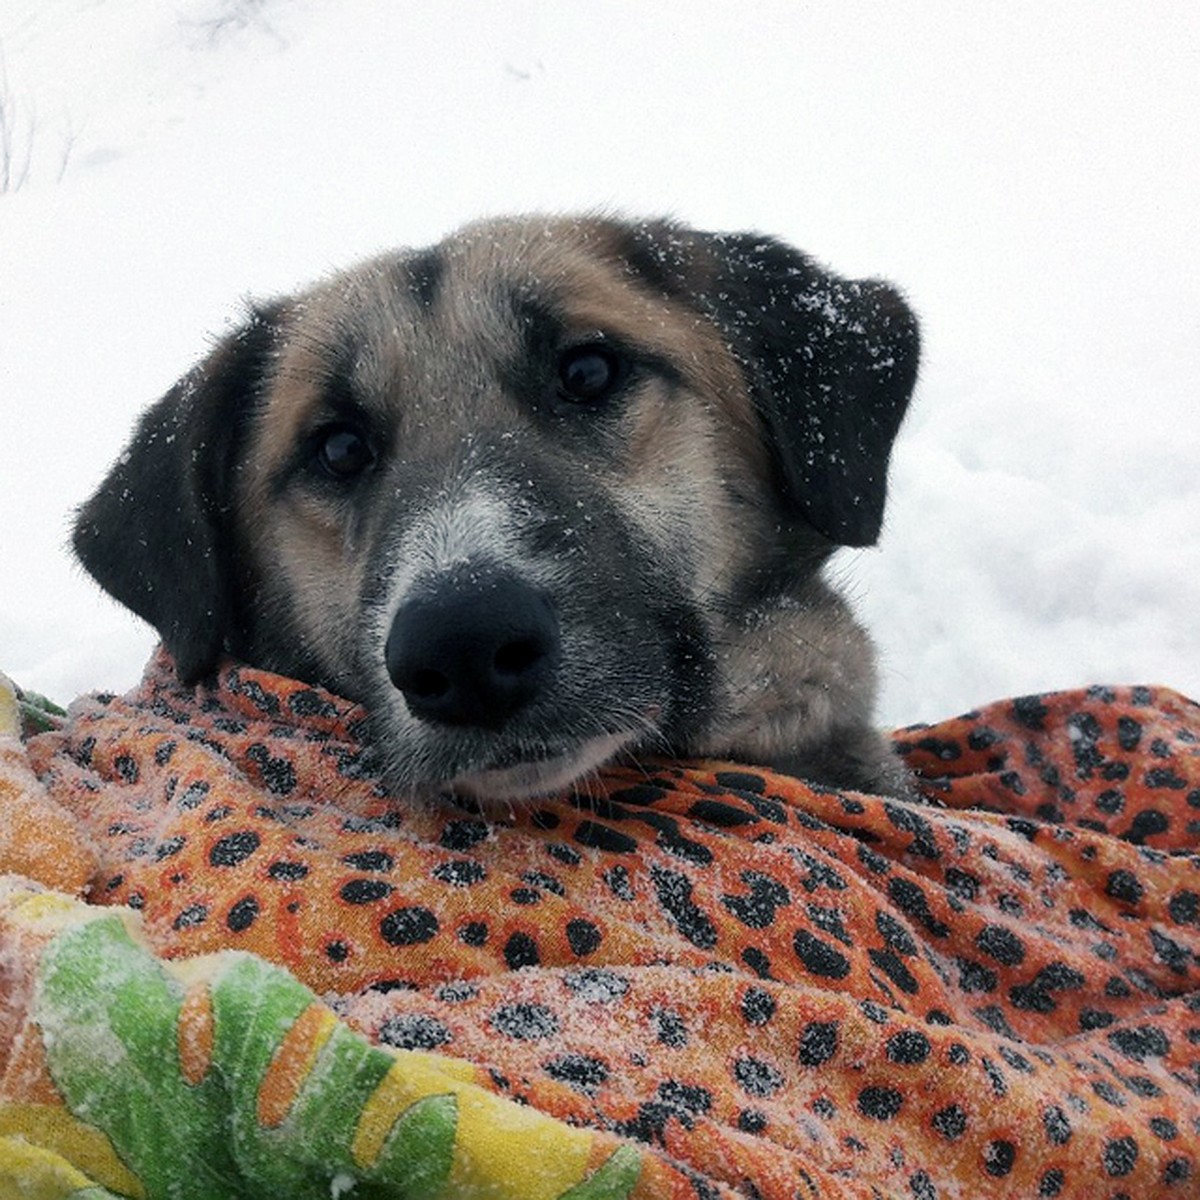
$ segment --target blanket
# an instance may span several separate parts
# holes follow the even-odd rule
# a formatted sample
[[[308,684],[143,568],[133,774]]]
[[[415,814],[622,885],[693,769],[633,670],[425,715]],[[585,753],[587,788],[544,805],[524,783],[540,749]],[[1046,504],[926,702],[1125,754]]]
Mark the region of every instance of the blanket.
[[[608,768],[579,792],[494,812],[452,798],[421,806],[387,795],[362,736],[360,709],[322,690],[227,661],[210,684],[185,690],[160,652],[132,694],[83,697],[65,718],[0,691],[0,1195],[77,1200],[258,1197],[483,1198],[533,1200],[934,1197],[1184,1197],[1200,1192],[1200,708],[1166,688],[1106,688],[1024,697],[893,735],[925,793],[923,803],[831,791],[742,764],[660,761]]]

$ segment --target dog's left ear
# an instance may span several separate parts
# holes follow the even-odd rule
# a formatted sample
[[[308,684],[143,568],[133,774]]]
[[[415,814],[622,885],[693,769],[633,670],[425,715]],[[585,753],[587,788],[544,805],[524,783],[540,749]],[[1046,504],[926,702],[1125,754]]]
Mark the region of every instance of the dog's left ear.
[[[77,512],[72,545],[81,563],[105,590],[157,629],[184,682],[193,682],[213,668],[234,622],[232,543],[226,522],[238,435],[251,411],[275,337],[279,307],[255,310],[239,330],[225,338],[201,364],[183,378],[143,416],[130,442],[97,491]]]
[[[919,353],[918,322],[901,296],[882,281],[847,281],[827,271],[805,255],[776,240],[753,234],[702,233],[665,224],[638,226],[633,232],[630,265],[651,283],[702,309],[718,326],[743,371],[776,464],[779,485],[789,506],[832,542],[853,547],[874,544],[881,530],[891,449],[915,385]]]

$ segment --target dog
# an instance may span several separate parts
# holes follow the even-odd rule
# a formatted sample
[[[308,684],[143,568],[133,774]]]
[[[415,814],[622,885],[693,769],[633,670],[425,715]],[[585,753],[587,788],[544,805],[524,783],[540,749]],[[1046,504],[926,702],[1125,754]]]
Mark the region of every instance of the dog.
[[[77,517],[72,540],[79,560],[103,588],[155,627],[186,685],[204,678],[223,654],[325,687],[363,706],[384,777],[397,794],[515,802],[585,784],[605,762],[650,753],[713,757],[766,766],[831,787],[906,794],[907,774],[871,721],[876,679],[872,642],[821,572],[835,547],[874,544],[882,526],[890,452],[916,382],[918,323],[899,292],[879,281],[845,281],[781,241],[751,233],[706,233],[669,221],[529,216],[478,221],[428,249],[385,254],[296,294],[259,305],[142,418],[125,452]]]

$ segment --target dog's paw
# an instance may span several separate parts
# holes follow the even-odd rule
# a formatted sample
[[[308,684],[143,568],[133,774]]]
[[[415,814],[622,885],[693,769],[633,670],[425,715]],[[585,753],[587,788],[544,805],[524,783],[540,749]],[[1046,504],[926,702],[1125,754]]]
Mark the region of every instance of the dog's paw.
[[[775,769],[819,786],[889,796],[906,801],[918,801],[922,799],[911,773],[886,736],[877,730],[865,727],[837,730],[821,745],[810,750],[784,755],[771,764]]]

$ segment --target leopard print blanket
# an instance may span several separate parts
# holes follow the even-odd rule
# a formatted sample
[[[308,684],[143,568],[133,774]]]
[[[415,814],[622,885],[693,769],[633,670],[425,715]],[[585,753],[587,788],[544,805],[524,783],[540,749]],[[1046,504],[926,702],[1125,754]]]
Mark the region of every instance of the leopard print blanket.
[[[418,807],[389,798],[373,771],[353,706],[316,688],[228,662],[211,686],[183,690],[161,653],[132,694],[81,699],[56,729],[0,740],[0,870],[10,874],[0,905],[0,1179],[38,1179],[46,1196],[301,1196],[587,1198],[1188,1197],[1200,1192],[1200,707],[1165,688],[1104,688],[1024,697],[893,735],[925,792],[925,804],[820,789],[762,770],[716,762],[657,761],[609,769],[582,794],[540,801],[498,816],[453,801]]]

